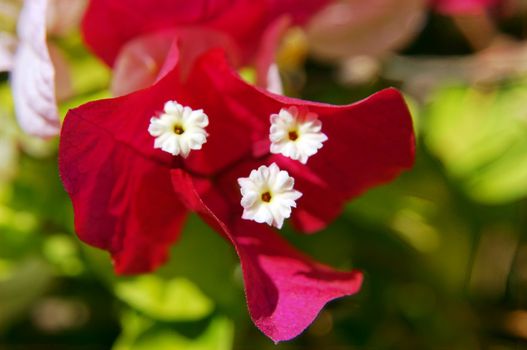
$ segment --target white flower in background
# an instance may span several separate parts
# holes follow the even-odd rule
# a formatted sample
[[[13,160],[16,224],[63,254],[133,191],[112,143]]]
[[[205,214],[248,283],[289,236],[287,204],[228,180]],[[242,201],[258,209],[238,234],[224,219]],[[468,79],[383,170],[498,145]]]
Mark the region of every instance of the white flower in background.
[[[294,189],[294,179],[290,177],[287,171],[280,170],[277,165],[274,163],[269,166],[261,166],[256,170],[252,170],[248,178],[238,178],[242,197],[241,204],[244,209],[242,218],[248,220],[253,220],[259,223],[266,223],[271,226],[274,226],[280,229],[283,225],[284,220],[290,217],[293,207],[296,207],[296,202],[302,195],[302,193]]]
[[[270,152],[274,154],[281,154],[294,160],[298,160],[305,165],[309,157],[317,153],[323,145],[322,143],[328,140],[327,136],[321,132],[322,124],[316,113],[305,111],[301,111],[295,106],[286,109],[282,108],[278,114],[271,115],[270,140],[271,141]]]
[[[16,114],[19,124],[23,130],[29,134],[44,137],[50,137],[58,134],[60,130],[60,122],[56,103],[55,86],[55,72],[48,49],[46,39],[46,16],[47,0],[30,0],[25,2],[20,15],[17,28],[19,41],[12,70],[11,81]]]
[[[65,98],[71,95],[71,84],[66,63],[59,50],[48,43],[47,38],[48,33],[63,35],[69,30],[78,25],[86,4],[86,0],[35,0],[12,1],[1,4],[0,12],[14,22],[19,8],[22,4],[17,23],[17,39],[8,31],[0,32],[0,71],[11,71],[10,78],[18,123],[23,131],[33,136],[48,137],[58,135],[60,131],[60,119],[58,114],[57,99]]]
[[[148,130],[151,136],[155,137],[154,147],[162,150],[176,156],[180,155],[186,158],[189,154],[191,150],[199,150],[206,141],[208,135],[204,128],[210,124],[207,115],[201,110],[193,110],[189,107],[183,106],[174,101],[167,101],[164,106],[164,112],[158,117],[152,117],[150,123]]]

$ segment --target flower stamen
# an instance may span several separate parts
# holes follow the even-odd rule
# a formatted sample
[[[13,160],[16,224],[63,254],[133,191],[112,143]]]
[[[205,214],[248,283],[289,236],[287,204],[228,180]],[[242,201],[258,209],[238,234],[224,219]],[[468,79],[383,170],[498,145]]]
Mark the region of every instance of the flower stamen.
[[[179,125],[175,125],[174,128],[174,132],[178,135],[180,135],[184,133],[184,131],[183,127]]]
[[[268,192],[263,193],[261,196],[262,201],[269,203],[271,201],[272,197],[270,193],[270,192],[266,191]]]

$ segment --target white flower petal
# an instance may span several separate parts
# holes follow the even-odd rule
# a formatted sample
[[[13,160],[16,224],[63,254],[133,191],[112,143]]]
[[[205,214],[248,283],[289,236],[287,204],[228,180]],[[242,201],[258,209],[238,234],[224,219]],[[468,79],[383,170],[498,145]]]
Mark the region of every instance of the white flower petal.
[[[274,154],[281,154],[284,156],[300,162],[306,164],[309,157],[315,154],[323,147],[322,143],[328,140],[327,136],[321,132],[322,124],[315,113],[306,111],[300,111],[297,107],[293,106],[286,109],[282,108],[278,114],[271,115],[270,120],[271,122],[269,140],[271,141],[270,148],[270,152]]]
[[[185,158],[189,155],[192,150],[200,150],[207,139],[208,135],[204,129],[208,124],[208,116],[201,110],[193,111],[191,108],[183,106],[174,101],[167,101],[164,105],[164,112],[158,117],[152,117],[148,129],[151,136],[156,137],[154,144],[154,148],[162,150],[176,156],[180,155]],[[181,129],[183,133],[177,133],[176,128]]]
[[[280,170],[277,165],[274,163],[269,166],[261,166],[256,170],[252,170],[249,177],[245,178],[239,178],[238,182],[242,196],[241,204],[244,209],[242,216],[243,219],[252,220],[261,223],[266,223],[271,226],[281,228],[285,219],[289,218],[291,214],[291,208],[296,207],[296,200],[303,196],[300,192],[293,189],[294,183],[294,179],[285,171]]]

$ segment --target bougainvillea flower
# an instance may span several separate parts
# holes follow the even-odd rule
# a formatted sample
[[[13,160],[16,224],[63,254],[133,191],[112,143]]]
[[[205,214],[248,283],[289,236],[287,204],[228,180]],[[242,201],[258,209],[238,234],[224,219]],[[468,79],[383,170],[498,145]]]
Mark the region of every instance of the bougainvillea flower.
[[[189,51],[195,53],[180,59],[190,59],[210,48],[222,45],[229,54],[231,61],[238,66],[251,64],[256,68],[256,84],[267,88],[276,49],[282,34],[290,24],[304,24],[311,16],[332,0],[294,0],[282,1],[268,0],[198,1],[164,0],[153,2],[145,0],[91,0],[83,21],[83,32],[86,43],[96,55],[117,71],[112,89],[116,95],[134,91],[138,87],[143,88],[151,85],[158,77],[159,71],[164,62],[160,53],[169,51],[171,43],[170,36],[185,42],[182,53]],[[129,64],[138,61],[139,65]]]
[[[437,11],[443,14],[448,15],[477,15],[482,13],[490,9],[495,8],[504,2],[504,0],[431,0],[430,3],[433,8]]]
[[[393,89],[387,89],[353,105],[341,106],[310,102],[273,94],[244,82],[227,62],[224,51],[212,50],[199,58],[188,76],[183,78],[178,66],[151,87],[120,97],[88,103],[70,111],[66,117],[61,136],[59,167],[62,179],[74,205],[76,232],[83,241],[111,252],[117,273],[139,273],[153,270],[165,261],[169,247],[178,237],[187,212],[196,212],[234,246],[241,262],[249,311],[254,322],[266,335],[276,341],[291,339],[304,330],[327,302],[335,298],[356,293],[363,278],[359,271],[340,272],[316,262],[297,251],[274,231],[289,216],[294,227],[303,232],[311,233],[323,228],[338,216],[347,200],[358,195],[370,187],[390,180],[412,165],[414,156],[414,138],[411,117],[400,93]],[[280,110],[299,117],[291,131],[290,143],[320,131],[326,136],[322,146],[306,145],[317,149],[316,154],[311,154],[305,164],[281,153],[271,153],[270,123],[280,117]],[[185,154],[174,155],[187,130],[199,145]]]
[[[193,26],[203,26],[229,35],[236,42],[247,56],[260,45],[259,40],[274,22],[284,15],[289,16],[294,23],[303,23],[314,13],[331,1],[329,0],[289,0],[285,1],[269,0],[199,0],[193,1],[171,0],[159,0],[154,3],[148,0],[91,0],[85,14],[83,22],[83,32],[86,42],[98,56],[111,66],[114,62],[120,50],[127,42],[144,34],[152,33],[156,31]]]

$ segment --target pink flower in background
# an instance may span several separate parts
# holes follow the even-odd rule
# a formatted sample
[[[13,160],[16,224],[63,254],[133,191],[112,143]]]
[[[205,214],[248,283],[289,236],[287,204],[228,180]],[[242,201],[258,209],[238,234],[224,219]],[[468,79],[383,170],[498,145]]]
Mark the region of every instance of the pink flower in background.
[[[426,18],[427,0],[373,0],[369,1],[357,0],[347,0],[334,2],[319,12],[312,18],[307,27],[307,35],[310,46],[310,50],[315,57],[325,60],[333,61],[360,56],[382,57],[406,45],[420,30]]]
[[[312,260],[293,248],[270,227],[279,227],[289,218],[296,229],[309,234],[324,228],[339,215],[345,202],[371,187],[389,181],[413,164],[414,138],[411,118],[401,95],[394,89],[384,90],[360,102],[344,107],[305,101],[272,94],[243,82],[227,63],[224,52],[214,49],[195,61],[188,73],[178,65],[151,87],[117,98],[91,102],[70,111],[66,117],[61,137],[59,166],[62,179],[74,205],[76,231],[82,241],[111,252],[117,273],[138,273],[151,271],[166,261],[169,247],[178,238],[188,211],[196,212],[220,234],[232,243],[241,261],[249,310],[254,323],[273,341],[289,340],[304,330],[327,302],[335,298],[356,293],[361,285],[362,275],[359,271],[340,272]],[[168,60],[179,61],[176,45],[169,53]]]

